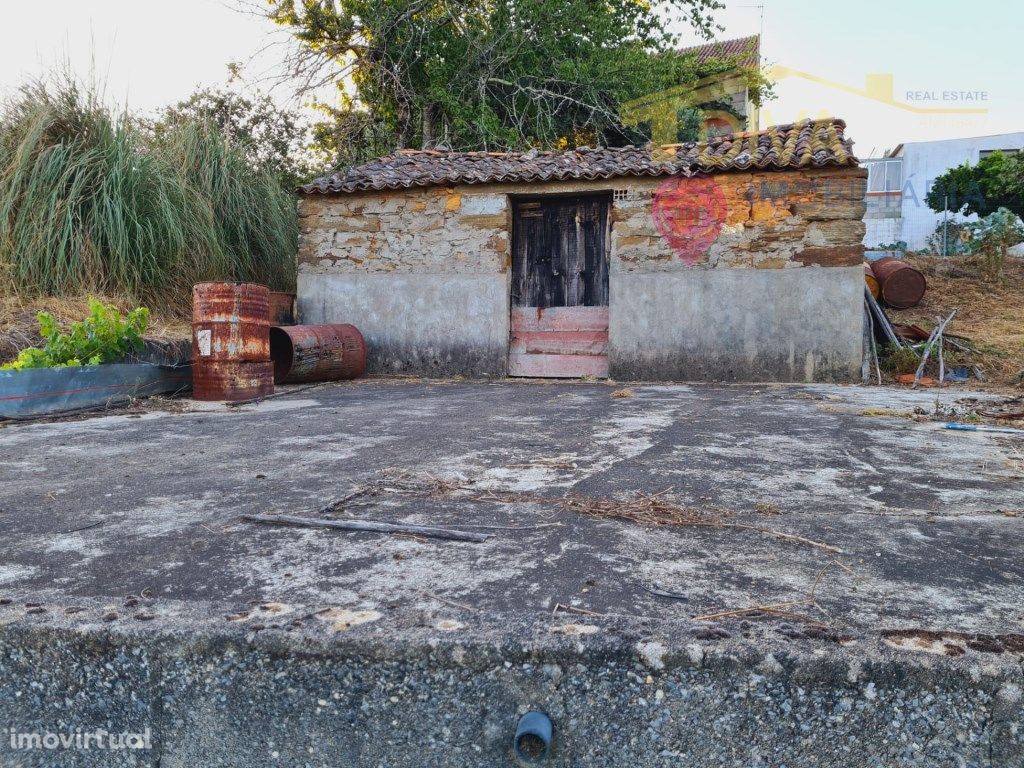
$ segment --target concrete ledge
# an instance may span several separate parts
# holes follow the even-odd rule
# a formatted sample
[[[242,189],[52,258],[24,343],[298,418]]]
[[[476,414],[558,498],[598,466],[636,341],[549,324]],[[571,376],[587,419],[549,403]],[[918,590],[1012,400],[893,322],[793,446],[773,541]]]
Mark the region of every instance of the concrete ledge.
[[[758,270],[689,270],[682,272],[616,274],[611,281],[610,318],[610,365],[613,378],[625,380],[736,381],[843,381],[858,377],[861,365],[863,274],[859,267]]]
[[[353,323],[363,334],[368,345],[370,373],[401,373],[434,376],[458,375],[484,377],[504,376],[507,364],[510,310],[506,275],[412,274],[361,274],[329,275],[299,272],[298,281],[298,311],[302,323]]]
[[[129,633],[7,626],[0,634],[0,722],[18,731],[67,732],[101,729],[152,734],[152,749],[135,751],[21,750],[12,748],[7,731],[0,745],[3,766],[159,766],[163,768],[274,765],[298,766],[485,767],[512,765],[508,749],[517,718],[530,707],[547,712],[555,724],[554,766],[738,766],[845,768],[852,766],[1020,766],[1024,744],[1020,710],[1020,665],[885,657],[885,653],[846,655],[841,650],[793,655],[792,647],[775,649],[718,641],[670,649],[625,627],[618,643],[568,637],[558,642],[475,642],[461,634],[457,642],[421,631],[406,639],[351,630],[350,638],[331,641],[303,635],[149,631]]]

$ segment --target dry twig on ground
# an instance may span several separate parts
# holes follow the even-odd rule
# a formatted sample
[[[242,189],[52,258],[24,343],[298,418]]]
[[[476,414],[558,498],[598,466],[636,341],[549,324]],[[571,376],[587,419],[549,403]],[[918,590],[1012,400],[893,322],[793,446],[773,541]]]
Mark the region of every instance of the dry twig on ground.
[[[744,530],[758,533],[824,550],[834,554],[843,553],[840,548],[802,536],[763,526],[734,521],[730,511],[714,507],[699,509],[681,506],[668,498],[671,488],[652,494],[637,491],[624,498],[597,498],[572,494],[553,496],[531,493],[475,488],[472,481],[445,481],[430,475],[417,476],[403,471],[397,477],[397,482],[388,480],[389,484],[406,492],[433,497],[459,498],[465,501],[490,503],[555,505],[564,510],[590,517],[627,521],[648,526],[688,526]],[[467,493],[457,496],[458,491]]]

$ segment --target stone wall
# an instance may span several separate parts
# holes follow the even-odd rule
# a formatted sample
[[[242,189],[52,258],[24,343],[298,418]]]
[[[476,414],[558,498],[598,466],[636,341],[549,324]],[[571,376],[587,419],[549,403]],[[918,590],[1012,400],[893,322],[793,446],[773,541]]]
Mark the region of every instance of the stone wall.
[[[338,195],[308,195],[300,202],[299,309],[303,322],[353,322],[362,329],[370,347],[371,371],[504,376],[509,324],[512,198],[517,195],[605,193],[611,195],[610,358],[613,376],[640,379],[841,379],[856,374],[860,360],[864,171],[855,168],[756,173],[726,173],[700,178],[634,178],[547,184],[466,185]]]

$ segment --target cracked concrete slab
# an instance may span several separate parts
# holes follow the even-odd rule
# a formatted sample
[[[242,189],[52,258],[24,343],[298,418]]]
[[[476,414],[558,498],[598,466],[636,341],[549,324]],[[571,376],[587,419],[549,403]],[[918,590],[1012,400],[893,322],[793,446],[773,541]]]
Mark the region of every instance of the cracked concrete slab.
[[[738,663],[771,711],[792,699],[797,681],[821,693],[833,732],[845,697],[878,703],[871,718],[929,694],[946,703],[972,698],[961,733],[974,746],[876,745],[880,763],[989,764],[972,756],[996,749],[1017,759],[1024,734],[1018,716],[992,721],[1021,679],[1024,568],[1019,545],[1024,516],[1024,440],[1005,435],[943,431],[928,415],[966,393],[831,386],[636,385],[622,398],[607,384],[365,381],[321,387],[242,407],[200,407],[0,428],[0,619],[0,670],[30,676],[28,661],[67,651],[66,674],[122,645],[152,660],[138,697],[198,707],[222,742],[236,715],[222,712],[216,698],[232,687],[180,669],[179,656],[220,666],[246,657],[260,669],[244,685],[264,685],[268,710],[286,716],[265,664],[294,664],[322,684],[330,658],[342,668],[359,658],[387,683],[347,705],[386,706],[393,662],[430,697],[432,675],[477,668],[473,697],[484,687],[500,703],[501,717],[462,731],[465,749],[447,754],[440,738],[429,762],[374,738],[335,762],[285,748],[286,764],[496,764],[507,721],[524,702],[559,704],[576,724],[556,753],[563,764],[624,765],[637,758],[668,765],[687,755],[694,765],[837,765],[857,752],[814,753],[739,729],[727,750],[695,746],[679,733],[651,740],[647,721],[632,747],[628,730],[606,738],[625,745],[616,754],[597,756],[598,724],[552,692],[544,665],[582,665],[568,686],[606,685],[597,668],[604,658],[625,681],[603,706],[653,697],[648,676],[673,679],[659,735],[694,715],[685,691],[733,690]],[[372,483],[380,492],[356,500],[339,515],[491,532],[484,544],[256,525],[238,520],[241,514],[317,515],[324,506]],[[570,513],[556,503],[561,495],[621,500],[636,492],[654,494],[742,527],[650,527]],[[193,755],[175,723],[202,719],[161,714],[161,766],[183,764]],[[0,683],[0,714],[13,724],[24,712],[45,720],[48,701],[27,707]],[[402,492],[397,476],[459,486],[439,495]],[[243,765],[263,754],[233,741],[220,765]],[[122,683],[140,670],[125,661],[122,673],[96,673]],[[729,613],[754,606],[781,606],[775,612]],[[525,502],[495,503],[503,494],[527,494]],[[455,694],[448,715],[472,705]],[[819,542],[841,553],[773,533]]]

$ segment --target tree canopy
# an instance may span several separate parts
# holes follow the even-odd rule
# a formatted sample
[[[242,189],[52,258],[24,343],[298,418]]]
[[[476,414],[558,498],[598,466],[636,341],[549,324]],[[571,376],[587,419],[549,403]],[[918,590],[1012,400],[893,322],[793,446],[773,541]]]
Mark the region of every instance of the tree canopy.
[[[668,0],[659,4],[640,0],[472,0],[269,0],[271,18],[291,31],[298,43],[289,63],[290,74],[307,91],[335,83],[343,93],[341,107],[330,110],[332,128],[317,138],[335,146],[342,161],[407,147],[496,150],[541,146],[631,143],[642,137],[620,120],[619,107],[624,102],[709,75],[708,67],[675,52],[679,40],[672,31],[682,20],[708,36],[714,29],[712,13],[722,6],[715,0]],[[735,62],[722,62],[719,69],[735,66]]]
[[[291,188],[315,175],[319,168],[314,155],[309,149],[312,129],[298,113],[278,106],[265,94],[246,95],[237,91],[223,88],[203,88],[195,91],[186,99],[164,109],[150,127],[157,134],[165,134],[183,125],[211,123],[249,159],[253,167],[257,167],[274,173],[286,188]]]
[[[927,204],[935,211],[963,212],[984,217],[1004,208],[1024,218],[1024,157],[1019,153],[1010,155],[997,151],[983,158],[975,165],[965,163],[949,170],[935,179],[926,197]]]

